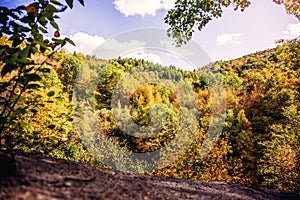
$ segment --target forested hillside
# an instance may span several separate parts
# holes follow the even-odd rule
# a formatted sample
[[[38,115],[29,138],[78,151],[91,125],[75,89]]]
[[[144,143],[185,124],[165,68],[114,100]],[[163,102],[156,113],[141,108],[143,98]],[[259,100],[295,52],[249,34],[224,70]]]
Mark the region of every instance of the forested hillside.
[[[142,60],[120,58],[107,61],[75,53],[71,55],[63,51],[54,53],[51,60],[37,54],[33,57],[34,65],[26,65],[27,72],[18,73],[17,69],[7,70],[5,63],[1,63],[0,92],[1,133],[0,131],[1,146],[2,150],[20,149],[25,152],[36,152],[46,155],[97,165],[105,165],[102,159],[109,155],[113,159],[125,159],[111,151],[104,152],[103,155],[96,155],[83,145],[82,130],[89,128],[84,127],[86,118],[75,117],[87,107],[92,107],[102,133],[90,131],[108,138],[128,153],[150,153],[169,145],[179,131],[188,137],[191,130],[197,129],[193,141],[182,156],[174,158],[174,162],[167,166],[147,173],[153,175],[207,181],[221,181],[252,186],[259,186],[299,193],[300,189],[300,101],[300,46],[299,39],[278,44],[277,48],[251,54],[238,59],[212,63],[194,72],[179,70],[172,66],[165,67]],[[222,132],[216,144],[207,155],[203,156],[199,154],[206,138],[213,110],[223,105],[212,105],[210,91],[205,79],[205,74],[213,75],[219,71],[226,93],[226,116]],[[142,137],[139,129],[128,134],[115,119],[132,120],[140,127],[156,122],[158,125],[162,116],[166,119],[157,130],[152,126],[145,131],[150,134]],[[184,89],[192,89],[193,93],[184,105],[175,90],[180,83]],[[199,114],[197,124],[190,123],[189,115],[183,116],[178,113],[185,106]],[[150,79],[169,79],[176,81],[165,86],[156,81],[151,84],[138,85],[139,81]],[[133,92],[116,86],[121,78],[128,88],[138,88]],[[138,72],[139,76],[133,76],[124,79],[125,74],[132,71]],[[7,38],[2,37],[0,41],[1,45],[11,45]],[[101,74],[96,83],[89,80],[94,80],[94,70]],[[23,55],[17,55],[6,60],[12,63]],[[96,91],[88,91],[89,85],[95,85]],[[150,108],[161,105],[154,110],[155,114],[150,115]],[[121,106],[124,100],[129,99],[128,106]],[[195,109],[188,106],[196,100]],[[74,106],[74,93],[78,101]],[[183,146],[187,140],[182,137]],[[125,113],[129,113],[130,118],[126,118]],[[119,96],[114,95],[116,89]],[[157,155],[162,158],[167,155]],[[81,122],[75,121],[81,118]]]

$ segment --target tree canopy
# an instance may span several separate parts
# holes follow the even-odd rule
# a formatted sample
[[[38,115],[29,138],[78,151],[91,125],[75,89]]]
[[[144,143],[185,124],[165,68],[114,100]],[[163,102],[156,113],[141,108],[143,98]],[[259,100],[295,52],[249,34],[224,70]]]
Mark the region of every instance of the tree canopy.
[[[211,20],[215,18],[222,17],[223,9],[232,5],[233,5],[234,10],[239,10],[244,11],[248,7],[249,7],[251,2],[248,0],[177,0],[174,9],[169,10],[165,18],[165,22],[171,27],[168,30],[168,36],[172,37],[175,39],[177,46],[185,43],[191,39],[196,26],[200,32]],[[300,20],[300,0],[273,0],[274,3],[284,6],[288,14],[295,16],[296,18]]]

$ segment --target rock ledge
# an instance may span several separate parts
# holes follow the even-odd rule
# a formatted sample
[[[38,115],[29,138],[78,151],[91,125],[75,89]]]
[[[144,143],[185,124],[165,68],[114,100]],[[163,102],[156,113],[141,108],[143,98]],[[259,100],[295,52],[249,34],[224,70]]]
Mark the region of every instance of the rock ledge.
[[[300,199],[300,195],[293,194],[259,188],[252,188],[239,185],[223,183],[224,182],[206,183],[196,181],[158,177],[128,173],[102,168],[98,168],[82,164],[61,159],[55,159],[33,154],[26,154],[19,152],[10,152],[0,151],[0,199],[93,199],[145,199],[237,199],[270,199],[274,200],[279,199]]]

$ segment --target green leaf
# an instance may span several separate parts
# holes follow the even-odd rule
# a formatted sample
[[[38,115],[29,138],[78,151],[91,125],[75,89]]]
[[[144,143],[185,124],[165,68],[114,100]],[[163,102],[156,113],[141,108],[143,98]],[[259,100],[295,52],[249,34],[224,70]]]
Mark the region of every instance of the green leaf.
[[[76,46],[74,42],[69,38],[65,38],[65,40],[69,43],[74,46]]]
[[[39,40],[35,40],[31,42],[33,43],[31,44],[39,44],[41,48],[42,47],[46,49],[48,48],[47,44],[45,42],[37,41]],[[39,50],[34,48],[33,46],[32,49],[34,52],[39,52]]]
[[[2,93],[4,91],[8,91],[9,90],[8,86],[9,88],[10,84],[9,82],[0,82],[0,93]]]
[[[7,49],[2,47],[0,50],[0,55]]]
[[[36,89],[40,88],[40,85],[38,84],[29,84],[27,87],[27,89]]]
[[[32,71],[34,68],[35,67],[31,67],[23,71],[24,73],[28,73]]]
[[[28,124],[22,120],[18,120],[19,123],[22,128],[23,126],[23,128],[27,126]]]
[[[96,91],[92,92],[96,95],[99,95],[100,97],[101,93],[97,91]]]
[[[45,9],[51,12],[52,13],[58,12],[57,11],[56,7],[50,4],[48,4]]]
[[[11,72],[18,67],[17,65],[13,65],[13,64],[6,63],[2,69],[1,71],[1,75],[3,78],[6,74]]]
[[[50,0],[50,2],[54,4],[59,6],[63,6],[63,4],[56,0]]]
[[[29,133],[32,133],[34,129],[33,128],[31,125],[26,122],[22,120],[17,120],[17,121],[23,129],[27,130]]]
[[[30,51],[31,47],[29,46],[26,47],[26,48],[18,52],[18,60],[16,61],[24,63],[29,56],[30,58]]]
[[[25,114],[27,112],[25,108],[17,108],[15,112],[19,114]]]
[[[81,5],[84,6],[86,6],[84,4],[84,0],[78,0]]]
[[[46,29],[40,26],[40,27],[37,28],[43,33],[48,33]]]
[[[13,54],[9,57],[7,59],[7,63],[13,64],[17,59],[18,55],[18,50],[17,52]]]
[[[37,71],[45,73],[50,73],[50,68],[41,68],[37,69]]]
[[[54,21],[50,21],[50,25],[51,24],[53,28],[58,30],[59,28],[58,24]]]
[[[57,101],[61,103],[65,102],[64,101],[64,99],[60,97],[56,97]]]
[[[50,97],[55,95],[55,92],[53,91],[51,91],[47,93],[47,96]]]
[[[34,81],[40,81],[41,79],[41,77],[39,75],[35,74],[28,74],[24,76],[27,82]]]
[[[73,7],[73,0],[66,0],[67,5],[72,9]]]
[[[19,25],[21,26],[18,27],[20,32],[29,32],[31,29],[27,27]]]

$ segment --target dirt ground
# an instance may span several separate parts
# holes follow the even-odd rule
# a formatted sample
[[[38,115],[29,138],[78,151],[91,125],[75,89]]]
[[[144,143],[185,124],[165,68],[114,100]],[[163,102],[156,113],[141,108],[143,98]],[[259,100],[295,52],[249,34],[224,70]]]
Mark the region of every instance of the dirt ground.
[[[223,183],[205,183],[197,181],[174,179],[121,172],[114,170],[94,167],[74,162],[58,159],[48,158],[33,154],[29,155],[18,152],[8,152],[0,151],[0,199],[6,200],[11,199],[27,199],[31,200],[40,199],[113,199],[130,199],[142,199],[146,200],[159,199],[247,199],[300,199],[300,195],[293,194],[259,188],[252,188],[239,185]]]

